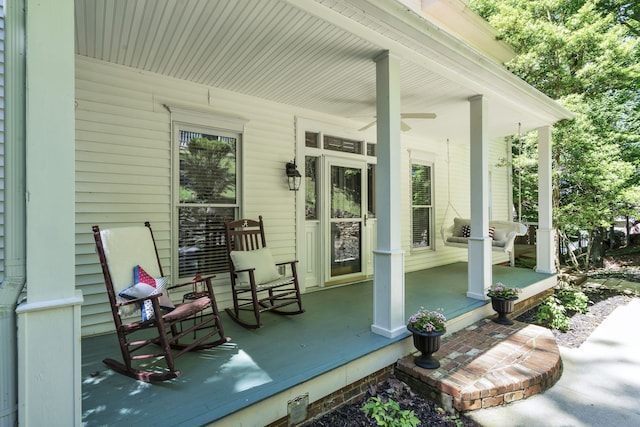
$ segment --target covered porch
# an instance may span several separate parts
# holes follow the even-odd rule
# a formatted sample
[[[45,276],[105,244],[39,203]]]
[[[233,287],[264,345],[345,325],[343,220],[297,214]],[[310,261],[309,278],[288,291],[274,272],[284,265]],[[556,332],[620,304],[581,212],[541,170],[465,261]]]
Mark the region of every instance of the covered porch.
[[[16,89],[7,98],[7,168],[5,280],[10,286],[0,288],[7,327],[1,347],[8,366],[0,382],[9,385],[8,425],[131,424],[144,418],[144,424],[205,424],[228,416],[244,418],[244,408],[263,421],[284,417],[288,400],[308,392],[312,401],[391,363],[412,351],[404,329],[405,315],[421,305],[445,308],[450,333],[491,312],[483,300],[485,287],[498,280],[529,289],[549,287],[555,282],[551,214],[551,126],[571,113],[508,72],[501,64],[512,56],[480,18],[467,12],[463,1],[444,2],[461,13],[433,13],[411,0],[264,0],[257,2],[192,0],[184,2],[66,0],[53,3],[23,0],[7,3],[7,88]],[[315,156],[327,176],[317,184],[328,193],[330,159],[354,160],[356,153],[306,146],[305,131],[341,138],[363,144],[357,159],[359,169],[375,164],[371,205],[376,207],[375,235],[364,248],[374,255],[375,273],[375,281],[305,295],[306,314],[295,319],[270,319],[263,330],[250,332],[225,321],[233,346],[181,358],[182,378],[170,384],[144,385],[105,371],[101,359],[118,353],[112,335],[84,338],[110,330],[109,312],[91,234],[91,225],[124,226],[151,221],[158,233],[162,262],[177,283],[180,275],[180,142],[178,136],[182,123],[207,135],[241,140],[235,164],[226,169],[237,172],[233,217],[266,217],[271,246],[277,259],[299,259],[302,272],[316,262],[323,269],[329,257],[323,245],[330,230],[329,207],[322,207],[322,228],[316,239],[306,239],[305,185],[293,196],[282,172],[287,162]],[[511,218],[511,178],[508,169],[495,166],[510,151],[506,138],[522,123],[522,131],[537,130],[540,147],[540,211],[538,271],[548,273],[519,282],[492,272],[488,218]],[[410,165],[430,167],[434,193],[426,220],[434,232],[444,221],[446,203],[456,204],[473,223],[468,259],[455,249],[414,246],[411,226]],[[415,279],[403,272],[464,260],[455,271],[427,270]],[[218,273],[217,294],[221,307],[229,304],[228,281]],[[410,120],[411,131],[402,132],[401,117],[406,113],[432,116],[431,120]],[[320,274],[316,282],[305,281],[309,289],[330,282]],[[306,254],[305,242],[318,242]]]
[[[150,425],[204,425],[217,422],[221,425],[266,425],[287,415],[287,402],[308,393],[310,403],[396,362],[414,351],[408,332],[391,340],[371,332],[373,290],[372,280],[304,294],[305,314],[291,317],[272,315],[265,316],[263,329],[249,330],[240,327],[223,314],[224,331],[232,341],[223,347],[184,356],[178,359],[178,367],[184,374],[175,381],[152,385],[136,381],[108,370],[102,363],[104,357],[119,357],[119,351],[114,334],[84,338],[82,344],[82,421],[85,426],[111,425],[144,423]],[[442,307],[448,319],[447,332],[451,333],[493,313],[489,302],[466,297],[468,263],[460,262],[405,274],[405,312],[407,316],[423,306],[433,309]],[[493,265],[493,279],[523,289],[521,300],[526,299],[554,285],[557,276],[526,269]]]

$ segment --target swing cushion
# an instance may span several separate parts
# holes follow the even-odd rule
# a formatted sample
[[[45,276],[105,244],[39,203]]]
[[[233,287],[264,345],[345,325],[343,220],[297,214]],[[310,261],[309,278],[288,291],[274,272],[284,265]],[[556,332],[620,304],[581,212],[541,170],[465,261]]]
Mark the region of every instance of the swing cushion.
[[[469,238],[471,234],[470,220],[458,218],[454,218],[454,224],[452,233],[451,237],[456,237]],[[488,236],[495,240],[499,241],[503,241],[507,240],[507,231],[491,225],[488,229]],[[453,239],[453,241],[460,242],[466,242],[465,240]]]
[[[508,221],[492,220],[489,223],[488,235],[492,238],[492,247],[496,250],[510,252],[513,250],[514,240],[517,235],[523,235],[526,231],[526,227],[522,224]],[[446,245],[461,247],[466,247],[468,243],[469,237],[466,237],[466,231],[470,231],[470,219],[454,218],[454,223],[446,229],[443,225],[442,236]]]

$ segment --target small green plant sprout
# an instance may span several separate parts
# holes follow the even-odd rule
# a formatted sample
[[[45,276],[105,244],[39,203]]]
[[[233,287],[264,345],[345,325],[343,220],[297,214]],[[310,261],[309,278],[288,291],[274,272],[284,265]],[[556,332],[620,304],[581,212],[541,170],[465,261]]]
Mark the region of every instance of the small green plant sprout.
[[[378,426],[385,427],[415,427],[420,423],[419,419],[415,416],[414,412],[409,410],[401,410],[399,403],[390,398],[386,402],[378,397],[371,397],[363,407],[364,412],[375,420]]]
[[[493,297],[509,299],[517,298],[518,294],[522,292],[521,289],[513,287],[508,287],[501,282],[497,282],[496,284],[490,287],[487,293],[488,297]]]

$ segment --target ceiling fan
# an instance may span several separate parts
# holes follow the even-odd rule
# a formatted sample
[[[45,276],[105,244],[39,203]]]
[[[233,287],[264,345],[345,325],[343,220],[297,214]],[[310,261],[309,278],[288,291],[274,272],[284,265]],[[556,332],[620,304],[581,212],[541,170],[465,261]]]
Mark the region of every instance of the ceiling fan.
[[[436,118],[436,113],[401,113],[401,119],[432,119]],[[407,131],[411,129],[411,128],[408,124],[401,120],[401,131]],[[377,120],[375,120],[370,123],[357,130],[363,131],[375,125]]]

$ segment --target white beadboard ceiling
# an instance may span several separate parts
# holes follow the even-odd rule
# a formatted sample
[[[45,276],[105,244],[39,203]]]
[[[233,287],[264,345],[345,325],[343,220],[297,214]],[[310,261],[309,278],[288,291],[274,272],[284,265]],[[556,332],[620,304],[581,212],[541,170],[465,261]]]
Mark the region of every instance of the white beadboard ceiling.
[[[467,98],[476,94],[496,77],[482,69],[483,63],[489,60],[471,49],[457,47],[459,54],[444,45],[462,46],[412,12],[402,9],[401,3],[392,0],[370,2],[382,3],[384,8],[358,0],[75,0],[76,53],[80,55],[330,114],[366,122],[375,114],[375,57],[391,46],[400,46],[402,112],[436,112],[437,120],[412,121],[412,126],[442,138],[461,131],[461,122],[467,122],[468,109]],[[531,122],[531,126],[541,126],[540,119],[529,119],[525,111],[496,98],[491,110],[495,116],[490,126],[495,134],[515,133],[517,122]],[[466,76],[468,62],[478,63],[478,75]],[[388,19],[388,12],[398,19]]]

